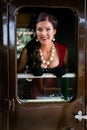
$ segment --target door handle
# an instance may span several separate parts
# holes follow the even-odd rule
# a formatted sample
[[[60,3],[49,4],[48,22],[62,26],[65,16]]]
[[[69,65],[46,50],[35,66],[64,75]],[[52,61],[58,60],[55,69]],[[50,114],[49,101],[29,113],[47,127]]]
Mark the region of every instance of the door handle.
[[[79,120],[77,121],[82,121],[82,119],[87,119],[87,115],[82,115],[82,111],[78,111],[78,113],[79,114],[75,115],[75,119]]]

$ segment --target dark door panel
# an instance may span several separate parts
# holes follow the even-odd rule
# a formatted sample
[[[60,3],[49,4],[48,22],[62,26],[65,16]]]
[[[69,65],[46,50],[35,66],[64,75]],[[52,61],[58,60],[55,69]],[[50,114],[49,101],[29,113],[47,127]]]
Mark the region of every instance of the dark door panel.
[[[83,115],[86,115],[86,85],[87,87],[86,78],[87,78],[86,73],[87,56],[86,55],[87,51],[87,47],[86,42],[87,40],[85,35],[87,34],[86,19],[86,1],[84,0],[79,0],[74,2],[69,0],[65,2],[64,0],[60,1],[42,1],[38,0],[37,2],[35,1],[13,1],[15,0],[8,2],[2,2],[2,14],[4,19],[2,23],[3,25],[3,32],[1,29],[3,36],[3,45],[1,45],[2,41],[1,40],[0,46],[3,48],[0,48],[0,58],[1,56],[0,60],[1,67],[0,65],[1,74],[3,74],[3,79],[0,74],[0,86],[3,86],[3,92],[5,91],[4,96],[1,92],[2,92],[2,87],[0,87],[0,91],[1,89],[0,96],[2,98],[7,99],[8,103],[6,104],[10,107],[4,109],[8,110],[3,113],[1,109],[2,116],[0,116],[0,127],[4,130],[17,130],[86,130],[87,126],[85,120],[79,121],[76,119],[76,115],[78,115],[78,112],[81,111]],[[17,28],[26,28],[24,24],[28,25],[29,20],[27,16],[33,12],[33,13],[40,12],[40,10],[45,10],[50,12],[50,11],[57,16],[62,20],[62,24],[60,24],[62,28],[64,36],[63,34],[62,36],[62,32],[60,27],[59,29],[61,33],[59,37],[60,43],[62,40],[66,42],[68,41],[68,47],[70,48],[69,52],[70,56],[71,72],[75,72],[76,77],[75,84],[74,86],[72,81],[70,81],[71,85],[67,92],[65,89],[65,87],[61,89],[61,87],[57,88],[58,92],[64,91],[63,92],[63,100],[51,100],[46,99],[40,100],[31,100],[28,96],[28,99],[22,97],[22,101],[18,91],[18,78],[17,69],[17,43],[16,34]],[[66,9],[67,8],[71,10],[71,12],[75,10],[76,13],[74,15],[75,19],[72,18],[72,13],[67,15],[66,11],[63,10],[62,12],[58,13],[59,8],[61,10],[65,8]],[[73,91],[73,98],[69,100],[65,98],[72,94],[72,89]],[[23,81],[24,85],[26,86],[25,83],[29,85],[30,81]],[[24,88],[22,91],[30,91],[27,86],[27,89]],[[23,72],[22,78],[27,76]],[[63,24],[63,21],[67,23],[69,24],[64,24]],[[2,125],[2,121],[3,119],[4,123]],[[33,11],[35,7],[36,11]],[[62,84],[64,86],[66,82]],[[7,31],[6,29],[5,27],[7,27]],[[2,65],[1,63],[2,61],[3,63]],[[69,15],[70,19],[68,17]],[[63,27],[62,27],[64,25],[64,29]],[[61,14],[63,15],[58,15]],[[20,88],[21,84],[19,87]]]

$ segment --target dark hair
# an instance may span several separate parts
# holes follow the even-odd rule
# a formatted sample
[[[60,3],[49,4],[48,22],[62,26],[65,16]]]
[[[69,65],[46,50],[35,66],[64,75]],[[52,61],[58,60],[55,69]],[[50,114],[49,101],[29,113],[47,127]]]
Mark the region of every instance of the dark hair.
[[[57,18],[53,15],[43,12],[39,14],[36,21],[36,24],[41,21],[43,21],[48,20],[51,24],[52,22],[53,27],[56,29],[57,29],[58,23]]]

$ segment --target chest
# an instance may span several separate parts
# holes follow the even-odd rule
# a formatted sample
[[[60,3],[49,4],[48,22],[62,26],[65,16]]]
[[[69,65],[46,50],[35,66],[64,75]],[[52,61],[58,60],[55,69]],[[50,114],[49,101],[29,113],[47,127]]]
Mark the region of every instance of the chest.
[[[43,55],[41,67],[46,68],[48,67],[51,68],[55,67],[59,65],[59,55],[57,50],[56,49],[54,53],[53,54],[53,55],[49,53],[44,53]]]

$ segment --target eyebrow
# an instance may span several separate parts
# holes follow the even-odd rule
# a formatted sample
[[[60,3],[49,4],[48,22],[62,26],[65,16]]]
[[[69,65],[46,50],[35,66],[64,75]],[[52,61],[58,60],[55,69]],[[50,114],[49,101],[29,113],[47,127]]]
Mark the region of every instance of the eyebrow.
[[[50,28],[52,26],[45,26],[45,28]],[[41,26],[37,26],[35,27],[42,28],[42,26]]]

